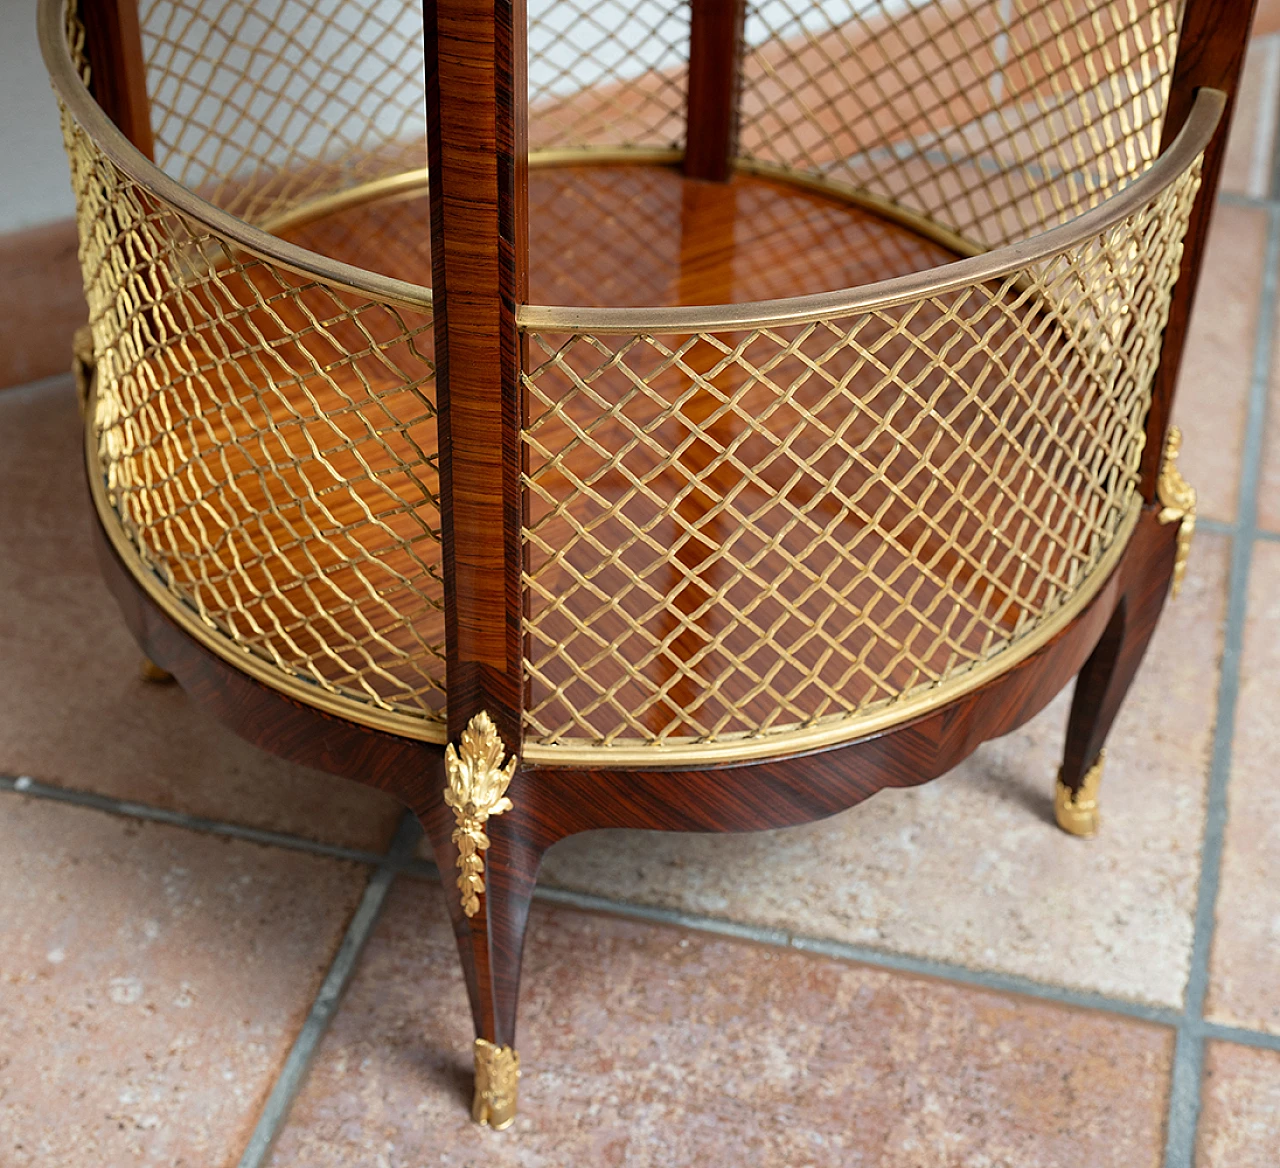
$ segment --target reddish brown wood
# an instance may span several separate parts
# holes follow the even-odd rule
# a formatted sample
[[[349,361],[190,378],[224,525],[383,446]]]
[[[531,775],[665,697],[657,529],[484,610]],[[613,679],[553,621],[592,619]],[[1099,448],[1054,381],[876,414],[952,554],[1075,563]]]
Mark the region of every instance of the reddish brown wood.
[[[90,67],[90,88],[96,101],[133,145],[149,159],[154,159],[154,143],[146,85],[145,63],[136,0],[81,0],[81,14],[85,26],[86,50]]]
[[[515,1045],[519,987],[528,914],[540,864],[547,845],[540,839],[536,823],[528,815],[526,786],[518,775],[508,792],[516,803],[514,809],[489,820],[485,830],[491,842],[485,857],[485,892],[476,917],[465,917],[456,885],[456,850],[450,838],[455,825],[453,814],[439,799],[417,812],[431,841],[459,947],[477,1035],[501,1045]]]
[[[1123,590],[1105,631],[1079,674],[1075,688],[1065,741],[1062,782],[1073,790],[1079,790],[1085,776],[1098,757],[1152,637],[1168,593],[1174,565],[1173,546],[1157,524],[1140,528],[1131,545],[1131,555],[1141,569],[1132,571],[1133,581]]]
[[[449,736],[456,742],[473,715],[486,710],[510,752],[520,751],[523,686],[521,556],[520,340],[514,314],[527,295],[527,197],[525,193],[525,17],[522,3],[499,0],[491,10],[465,0],[427,0],[424,6],[433,283],[445,592]],[[437,797],[413,806],[430,834],[450,905],[479,1035],[499,1045],[514,1042],[514,984],[518,981],[519,947],[512,949],[511,936],[522,937],[528,897],[506,897],[501,879],[481,900],[480,912],[468,919],[457,907],[452,816]],[[506,844],[497,847],[498,863],[506,857]]]
[[[873,213],[790,183],[739,172],[724,184],[688,180],[673,166],[618,165],[536,167],[529,173],[529,299],[538,304],[629,306],[738,302],[796,296],[862,285],[939,266],[958,258],[955,253]],[[416,283],[430,284],[429,201],[425,193],[364,202],[282,231],[285,238],[319,254]]]
[[[527,286],[526,257],[518,251],[526,232],[516,224],[523,205],[517,194],[516,144],[523,141],[524,94],[516,95],[515,61],[524,57],[524,28],[510,2],[488,11],[464,0],[427,0],[425,6],[428,136],[444,563],[450,732],[455,739],[477,711],[488,710],[509,748],[519,749],[522,682],[520,560],[519,350],[514,311]]]
[[[520,823],[540,848],[579,831],[624,826],[683,831],[745,831],[799,824],[844,810],[884,788],[917,785],[953,768],[983,741],[1009,733],[1039,712],[1090,658],[1121,603],[1145,612],[1160,599],[1171,570],[1176,526],[1158,524],[1155,508],[1147,508],[1120,565],[1086,609],[1043,648],[1000,676],[931,714],[853,743],[805,756],[695,770],[599,771],[541,767],[518,771],[510,792],[517,810],[490,821],[490,835],[501,835]],[[422,771],[439,769],[440,748],[369,729],[315,710],[253,680],[195,642],[165,617],[128,573],[99,531],[100,558],[105,576],[143,650],[237,733],[280,756],[385,789],[426,815],[439,805],[440,779],[422,780]]]
[[[719,182],[727,180],[731,172],[731,163],[736,150],[745,6],[743,0],[693,0],[691,14],[684,172],[688,177]]]
[[[1163,123],[1161,150],[1166,149],[1186,121],[1197,88],[1206,87],[1224,90],[1228,99],[1219,128],[1204,154],[1202,184],[1190,217],[1178,280],[1175,287],[1153,387],[1153,396],[1146,427],[1147,439],[1141,467],[1141,488],[1145,499],[1155,499],[1156,485],[1210,224],[1215,202],[1256,0],[1188,0],[1180,25],[1177,56]]]

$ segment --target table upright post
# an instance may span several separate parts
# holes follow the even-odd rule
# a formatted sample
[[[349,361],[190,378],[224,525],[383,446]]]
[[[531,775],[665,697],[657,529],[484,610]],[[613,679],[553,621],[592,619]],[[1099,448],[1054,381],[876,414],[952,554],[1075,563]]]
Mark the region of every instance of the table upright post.
[[[518,1065],[514,1042],[520,964],[529,904],[542,848],[531,827],[534,812],[518,768],[523,700],[522,605],[522,346],[516,322],[517,306],[527,298],[527,144],[526,17],[523,0],[424,0],[429,179],[447,663],[448,747],[438,802],[418,809],[440,865],[468,987],[477,1037],[474,1118],[497,1128],[514,1118]]]
[[[1221,89],[1227,96],[1227,104],[1215,135],[1204,153],[1201,188],[1191,215],[1155,377],[1141,470],[1141,490],[1147,502],[1155,501],[1174,394],[1219,181],[1256,0],[1187,0],[1179,31],[1176,60],[1162,127],[1161,151],[1166,150],[1187,119],[1198,87]]]
[[[96,101],[133,145],[149,159],[154,159],[154,142],[146,84],[145,65],[136,0],[82,0],[81,17],[85,27],[86,51],[90,68],[90,89]]]
[[[744,0],[692,0],[684,173],[687,177],[721,182],[729,179],[737,138],[745,5]]]
[[[489,6],[471,0],[426,0],[428,146],[448,669],[449,739],[456,741],[476,713],[487,710],[508,750],[519,749],[522,676],[521,629],[520,347],[515,307],[527,297],[525,142],[525,36],[523,4],[501,0]]]

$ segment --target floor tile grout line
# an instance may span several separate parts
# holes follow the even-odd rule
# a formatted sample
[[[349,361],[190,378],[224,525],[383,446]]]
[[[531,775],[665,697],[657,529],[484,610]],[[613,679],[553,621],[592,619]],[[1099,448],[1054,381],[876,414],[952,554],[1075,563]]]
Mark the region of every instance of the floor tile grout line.
[[[1227,206],[1264,211],[1268,210],[1280,201],[1280,197],[1264,196],[1253,196],[1243,192],[1233,191],[1219,191],[1215,203],[1220,206]]]
[[[31,798],[71,805],[106,813],[229,838],[373,866],[385,864],[386,854],[324,843],[293,834],[246,826],[98,794],[44,783],[27,776],[0,775],[0,793],[15,793]]]
[[[816,937],[807,937],[778,930],[539,884],[534,898],[551,903],[745,940],[755,943],[824,955],[886,969],[915,974],[1173,1025],[1181,1023],[1182,1015],[1174,1008],[1152,1006],[1105,994],[1081,990],[994,971]],[[385,854],[330,845],[303,837],[244,826],[88,792],[62,788],[25,777],[0,775],[0,790],[215,835],[351,861],[433,881],[440,878],[434,864],[412,853],[398,853],[394,842]],[[1280,1044],[1280,1038],[1242,1027],[1237,1032],[1252,1045]]]
[[[1199,1027],[1202,1037],[1231,1043],[1280,1052],[1280,1035],[1236,1026],[1202,1021]]]
[[[552,904],[752,942],[760,945],[851,962],[889,971],[929,977],[951,983],[989,990],[1176,1027],[1182,1023],[1183,1015],[1177,1008],[1154,1006],[1013,975],[856,945],[835,940],[806,936],[764,926],[755,926],[712,917],[553,887],[538,885],[533,898]]]
[[[1075,989],[1058,983],[1042,982],[1023,976],[825,938],[807,936],[778,929],[539,883],[535,886],[534,899],[554,905],[739,940],[769,947],[788,949],[928,977],[1176,1027],[1186,1027],[1245,1044],[1280,1049],[1280,1033],[1192,1020],[1178,1007],[1153,1005],[1095,991]],[[432,882],[440,878],[432,861],[416,858],[400,866],[397,874]]]
[[[422,831],[412,813],[406,811],[402,816],[396,835],[382,862],[372,874],[305,1020],[274,1083],[239,1163],[239,1168],[265,1168],[275,1143],[286,1124],[293,1103],[305,1082],[321,1042],[349,984],[365,947],[376,925],[395,876],[412,857]]]
[[[1273,185],[1274,151],[1277,129],[1277,117],[1280,113],[1280,34],[1270,34],[1256,38],[1255,42],[1264,52],[1263,80],[1258,100],[1259,116],[1254,132],[1254,140],[1249,169],[1248,188],[1255,197],[1265,197],[1270,194]]]
[[[1184,1016],[1176,1007],[1159,1006],[1000,972],[818,937],[811,937],[782,930],[538,883],[533,899],[550,904],[729,938],[906,973],[1154,1022],[1173,1027],[1183,1024]],[[417,860],[401,868],[401,874],[425,880],[438,880],[438,872],[429,861]],[[1257,1040],[1267,1042],[1271,1036],[1258,1031]]]
[[[66,371],[52,374],[27,382],[5,386],[0,386],[0,394],[15,393],[20,393],[24,391],[35,392],[53,388],[57,385],[65,382],[68,388],[74,387],[74,375],[70,368],[70,339],[68,338],[67,346],[68,364]]]
[[[1280,532],[1254,526],[1246,528],[1236,523],[1205,517],[1197,518],[1196,531],[1228,537],[1239,536],[1246,539],[1265,542],[1280,542]]]
[[[1227,606],[1207,802],[1190,965],[1185,998],[1186,1020],[1178,1031],[1168,1108],[1165,1168],[1190,1168],[1194,1164],[1202,1093],[1205,1024],[1203,1014],[1207,993],[1227,815],[1227,789],[1230,777],[1240,678],[1240,664],[1257,517],[1257,497],[1273,352],[1273,337],[1280,280],[1280,202],[1269,206],[1262,286],[1259,299],[1237,508],[1237,530],[1232,539]]]

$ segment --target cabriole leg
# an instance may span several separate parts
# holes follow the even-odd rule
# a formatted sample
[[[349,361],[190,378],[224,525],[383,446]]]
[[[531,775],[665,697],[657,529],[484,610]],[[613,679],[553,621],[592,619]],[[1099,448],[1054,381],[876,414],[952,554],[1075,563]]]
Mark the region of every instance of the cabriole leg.
[[[171,683],[175,680],[173,675],[156,664],[148,657],[143,656],[139,669],[141,678],[145,681],[157,684],[166,684]]]
[[[1174,571],[1175,548],[1170,546],[1180,539],[1180,533],[1162,525],[1152,525],[1153,537],[1144,541],[1146,546],[1136,548],[1135,569],[1102,636],[1078,676],[1068,723],[1064,756],[1055,791],[1055,817],[1060,828],[1074,835],[1090,838],[1099,828],[1099,790],[1105,758],[1104,744],[1157,626]]]
[[[472,1110],[473,1120],[500,1130],[510,1125],[516,1115],[519,1060],[514,1043],[521,963],[529,909],[544,848],[531,842],[525,808],[520,805],[521,775],[516,772],[514,759],[502,763],[502,746],[490,721],[482,714],[471,722],[457,751],[451,746],[445,753],[446,783],[442,799],[418,813],[432,844],[457,938],[475,1026],[475,1089]]]
[[[1055,790],[1055,817],[1060,828],[1074,835],[1090,838],[1099,827],[1098,795],[1105,758],[1105,740],[1148,646],[1170,589],[1176,597],[1184,577],[1196,516],[1196,494],[1177,468],[1182,436],[1177,426],[1169,427],[1157,487],[1157,502],[1149,508],[1159,522],[1143,525],[1128,558],[1132,562],[1116,611],[1078,677],[1068,724],[1064,760]]]

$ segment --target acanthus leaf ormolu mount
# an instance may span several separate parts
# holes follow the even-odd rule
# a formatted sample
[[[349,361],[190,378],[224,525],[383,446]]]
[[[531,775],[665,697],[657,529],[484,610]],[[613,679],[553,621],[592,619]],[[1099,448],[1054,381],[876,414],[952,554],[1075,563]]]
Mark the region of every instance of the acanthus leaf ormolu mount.
[[[237,731],[280,755],[392,791],[418,815],[432,841],[460,946],[477,1036],[475,1119],[502,1127],[516,1114],[516,997],[528,909],[542,853],[560,837],[598,827],[727,832],[803,823],[945,772],[983,741],[1015,729],[1077,676],[1055,806],[1065,829],[1096,830],[1103,744],[1188,551],[1195,497],[1177,472],[1170,409],[1253,5],[1207,0],[861,2],[792,8],[790,0],[711,0],[638,6],[578,37],[558,1],[492,9],[469,0],[316,0],[287,33],[234,0],[40,0],[41,45],[58,94],[77,200],[91,336],[76,352],[85,388],[86,463],[105,573],[147,657]]]
[[[503,747],[492,720],[483,710],[473,717],[462,734],[460,750],[447,745],[444,758],[447,780],[444,801],[454,812],[457,823],[451,838],[458,852],[456,865],[461,872],[457,879],[464,915],[474,917],[480,908],[479,898],[485,891],[483,854],[491,844],[483,829],[489,817],[511,809],[513,805],[505,793],[514,775],[517,760],[513,757],[503,764]]]

